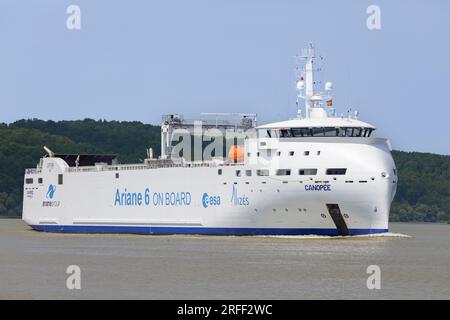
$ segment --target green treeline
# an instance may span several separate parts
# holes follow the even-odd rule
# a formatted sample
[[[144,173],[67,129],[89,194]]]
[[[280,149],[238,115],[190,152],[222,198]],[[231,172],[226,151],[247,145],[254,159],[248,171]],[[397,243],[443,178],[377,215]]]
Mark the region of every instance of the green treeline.
[[[0,215],[7,216],[21,216],[23,179],[24,169],[35,167],[40,157],[44,154],[42,146],[46,145],[56,152],[61,153],[100,153],[117,154],[121,163],[141,162],[146,156],[146,148],[152,147],[156,156],[160,153],[160,127],[136,122],[127,122],[96,120],[89,119],[73,121],[45,121],[34,119],[17,121],[8,125],[0,123]],[[394,151],[393,155],[397,166],[399,179],[397,193],[391,211],[391,221],[412,221],[447,222],[450,218],[450,156],[413,152]]]

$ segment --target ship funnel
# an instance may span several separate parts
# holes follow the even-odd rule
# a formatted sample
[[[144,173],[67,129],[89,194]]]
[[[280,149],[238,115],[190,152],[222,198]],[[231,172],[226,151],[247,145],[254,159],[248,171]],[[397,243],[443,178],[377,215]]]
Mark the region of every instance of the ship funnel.
[[[54,152],[47,147],[48,146],[43,146],[44,151],[45,150],[49,157],[54,157]]]

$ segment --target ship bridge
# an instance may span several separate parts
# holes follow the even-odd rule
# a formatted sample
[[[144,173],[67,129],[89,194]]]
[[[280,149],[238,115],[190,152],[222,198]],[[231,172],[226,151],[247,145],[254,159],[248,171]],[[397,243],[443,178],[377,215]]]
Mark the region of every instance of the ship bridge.
[[[301,118],[278,122],[268,124],[257,127],[259,131],[271,138],[310,137],[370,137],[372,132],[377,128],[367,123],[354,118],[346,117],[325,117],[323,118]]]

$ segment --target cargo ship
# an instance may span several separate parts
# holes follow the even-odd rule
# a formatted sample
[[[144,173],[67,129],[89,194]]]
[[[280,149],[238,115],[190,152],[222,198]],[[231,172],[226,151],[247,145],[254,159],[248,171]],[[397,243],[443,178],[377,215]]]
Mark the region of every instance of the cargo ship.
[[[314,79],[316,57],[314,48],[310,46],[298,56],[303,65],[296,69],[296,91],[298,111],[294,118],[278,122],[259,125],[255,114],[232,114],[239,119],[234,122],[222,119],[227,114],[203,114],[203,120],[189,121],[177,114],[165,115],[161,128],[161,154],[155,158],[151,148],[147,149],[147,158],[140,164],[119,164],[116,155],[57,154],[45,146],[46,154],[39,161],[36,168],[25,169],[24,183],[23,220],[35,230],[51,232],[171,234],[236,235],[317,235],[342,236],[383,233],[388,231],[389,211],[397,187],[397,175],[389,141],[375,136],[376,127],[359,119],[357,113],[338,114],[331,99],[332,83],[328,82],[320,89]],[[189,143],[196,145],[195,137],[200,137],[200,157],[191,156]],[[222,147],[221,142],[234,140],[230,146]],[[193,139],[179,139],[184,132]]]

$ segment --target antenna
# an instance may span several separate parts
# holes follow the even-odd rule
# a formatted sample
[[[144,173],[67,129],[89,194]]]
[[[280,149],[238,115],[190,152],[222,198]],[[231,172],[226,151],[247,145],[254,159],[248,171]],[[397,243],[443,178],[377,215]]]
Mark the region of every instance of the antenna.
[[[314,68],[314,64],[317,58],[320,62],[323,58],[321,55],[317,56],[313,46],[310,42],[308,48],[302,50],[301,55],[296,55],[295,57],[297,66],[296,67],[296,90],[297,96],[296,103],[297,111],[299,110],[299,98],[304,99],[305,103],[305,118],[315,117],[316,118],[327,117],[334,113],[333,101],[331,97],[331,93],[333,89],[333,84],[330,82],[326,82],[322,88],[322,80],[319,78],[315,80],[314,71],[322,71],[321,66]],[[326,105],[328,109],[324,109],[323,106],[324,98],[326,98]],[[299,67],[299,65],[303,65],[303,67]],[[296,112],[300,115],[300,111]],[[319,84],[321,88],[319,90]]]

